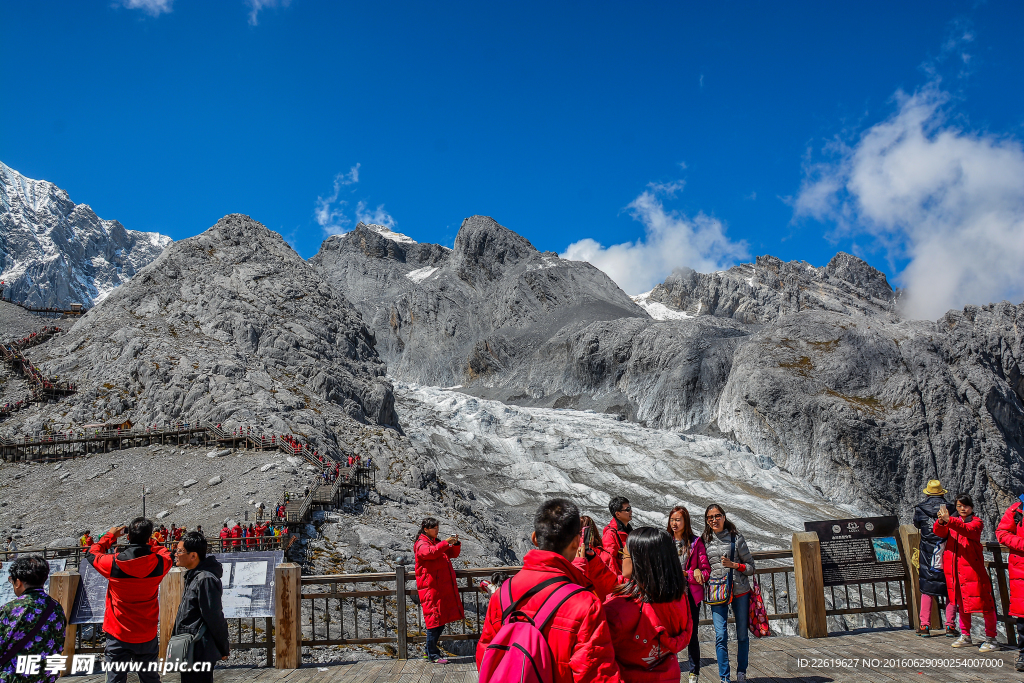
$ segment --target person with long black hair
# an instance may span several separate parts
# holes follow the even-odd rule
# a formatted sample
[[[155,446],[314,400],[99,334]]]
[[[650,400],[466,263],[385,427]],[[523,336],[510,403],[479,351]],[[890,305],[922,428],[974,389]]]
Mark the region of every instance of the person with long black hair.
[[[438,642],[446,624],[464,619],[464,610],[451,560],[459,556],[462,547],[456,534],[439,541],[439,523],[436,518],[427,517],[422,522],[414,544],[416,582],[427,633],[426,656],[432,662],[445,664],[449,661],[442,656]]]
[[[576,558],[572,563],[593,583],[594,591],[599,599],[603,600],[619,585],[625,581],[624,577],[613,573],[614,564],[611,555],[602,547],[602,539],[597,530],[596,522],[590,516],[581,516],[581,541]]]
[[[703,540],[693,533],[688,509],[682,506],[676,506],[670,510],[667,531],[673,538],[678,556],[688,582],[688,598],[692,621],[692,631],[688,649],[688,662],[690,669],[687,683],[698,683],[700,669],[700,648],[698,636],[699,606],[703,599],[703,585],[710,574],[711,570]]]
[[[688,646],[693,628],[687,593],[687,581],[672,538],[666,531],[651,527],[641,527],[630,532],[623,557],[631,559],[632,569],[628,581],[613,592],[607,599],[604,606],[612,636],[612,640],[623,681],[630,683],[678,683],[681,673],[676,654]]]
[[[730,666],[728,648],[728,615],[730,603],[734,614],[737,637],[737,683],[746,681],[746,671],[748,667],[749,645],[748,633],[750,586],[749,577],[755,573],[755,565],[745,539],[732,522],[727,519],[725,510],[720,504],[712,503],[705,510],[705,528],[701,536],[711,565],[711,575],[705,588],[705,597],[711,610],[716,639],[716,654],[720,678],[724,683],[730,680]],[[710,595],[711,587],[723,581],[728,587],[728,600],[713,605]]]

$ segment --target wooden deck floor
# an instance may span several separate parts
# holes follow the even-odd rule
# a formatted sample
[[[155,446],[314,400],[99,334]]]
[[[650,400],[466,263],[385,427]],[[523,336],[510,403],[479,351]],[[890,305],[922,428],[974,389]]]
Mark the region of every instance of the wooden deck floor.
[[[1017,651],[1006,648],[990,654],[980,654],[976,648],[952,649],[951,640],[941,636],[924,640],[908,630],[886,630],[832,635],[827,639],[807,640],[797,637],[775,637],[751,641],[748,681],[755,683],[901,683],[913,681],[919,683],[942,683],[959,682],[984,683],[1024,681],[1024,674],[1013,670]],[[296,670],[236,667],[218,668],[215,673],[216,683],[476,683],[478,679],[472,658],[456,658],[446,665],[433,665],[421,660],[371,660],[322,666],[307,664]],[[701,683],[715,683],[719,681],[713,643],[702,643]],[[800,660],[833,659],[857,660],[857,666],[845,668],[800,666]],[[983,660],[1002,663],[1001,667],[954,667],[950,660]],[[904,666],[900,659],[947,660],[930,665]],[[76,683],[100,683],[105,679],[95,676],[75,676]],[[162,677],[166,683],[179,683],[181,677],[172,674]],[[881,660],[877,666],[863,665],[865,659]],[[735,681],[735,646],[732,642],[733,677]],[[129,674],[129,683],[137,678]]]

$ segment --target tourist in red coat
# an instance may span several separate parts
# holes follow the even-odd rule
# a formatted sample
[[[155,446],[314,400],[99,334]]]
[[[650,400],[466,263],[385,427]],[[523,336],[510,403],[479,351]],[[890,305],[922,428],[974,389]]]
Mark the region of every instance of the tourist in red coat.
[[[936,535],[947,540],[943,558],[943,567],[951,602],[955,603],[960,616],[961,636],[952,645],[957,648],[971,646],[971,614],[981,612],[984,617],[986,639],[978,649],[984,653],[998,649],[995,639],[996,633],[996,616],[994,598],[988,573],[985,568],[981,538],[983,527],[982,520],[973,516],[973,501],[969,495],[961,495],[956,498],[956,508],[960,518],[952,517],[945,505],[940,507],[933,530]]]
[[[627,583],[612,594],[604,603],[615,653],[623,681],[630,683],[679,683],[681,674],[677,654],[688,646],[693,629],[687,593],[687,580],[678,557],[673,539],[666,531],[651,527],[642,527],[633,531],[629,536],[626,555],[632,562],[631,575]]]
[[[604,528],[602,536],[603,547],[610,555],[611,563],[608,567],[614,575],[623,575],[622,558],[628,536],[632,529],[631,523],[632,513],[631,505],[626,498],[620,496],[610,499],[609,508],[612,518],[608,525]]]
[[[621,679],[604,610],[601,602],[592,591],[583,591],[574,595],[561,605],[550,622],[542,632],[550,648],[555,669],[553,683],[621,683]],[[542,504],[535,515],[532,542],[538,548],[528,552],[524,557],[522,570],[505,583],[511,585],[512,600],[517,603],[527,593],[545,581],[562,579],[586,588],[591,584],[585,575],[572,564],[580,545],[581,522],[578,508],[567,499],[551,499]],[[476,663],[479,671],[489,645],[503,625],[501,601],[492,596],[476,650]],[[532,619],[545,601],[561,584],[555,583],[523,601],[516,609]]]
[[[423,520],[414,545],[416,579],[421,606],[424,614],[424,625],[427,631],[426,651],[428,659],[432,662],[446,664],[448,660],[442,657],[438,642],[446,624],[464,619],[464,610],[451,560],[458,557],[461,551],[461,545],[457,535],[450,536],[444,540],[438,541],[439,521],[432,517],[428,517]]]
[[[609,567],[614,566],[610,554],[603,547],[602,541],[598,534],[596,523],[590,516],[582,516],[581,544],[573,561],[573,565],[582,572],[593,585],[593,589],[598,598],[602,601],[627,579],[622,575],[616,575]]]
[[[1009,548],[1009,576],[1010,604],[1009,615],[1016,618],[1017,641],[1019,650],[1015,665],[1016,671],[1024,671],[1024,494],[1019,501],[1013,504],[1004,514],[997,528],[996,537],[999,543]]]

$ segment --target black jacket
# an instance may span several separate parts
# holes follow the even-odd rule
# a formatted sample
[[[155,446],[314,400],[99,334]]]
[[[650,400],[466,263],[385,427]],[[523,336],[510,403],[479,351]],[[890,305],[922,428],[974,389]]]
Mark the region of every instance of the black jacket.
[[[940,597],[945,599],[948,595],[945,576],[943,569],[933,569],[933,563],[939,543],[943,540],[933,533],[933,525],[937,518],[937,514],[941,505],[946,505],[950,512],[951,516],[958,516],[954,506],[940,496],[930,496],[916,506],[913,521],[914,526],[921,531],[921,537],[919,549],[919,575],[921,592],[928,595]]]
[[[227,623],[222,610],[222,596],[223,590],[221,579],[224,567],[210,554],[196,568],[185,572],[183,594],[175,622],[174,635],[185,633],[196,634],[202,624],[206,623],[206,632],[201,640],[195,644],[195,661],[206,661],[215,662],[229,654],[229,643]]]

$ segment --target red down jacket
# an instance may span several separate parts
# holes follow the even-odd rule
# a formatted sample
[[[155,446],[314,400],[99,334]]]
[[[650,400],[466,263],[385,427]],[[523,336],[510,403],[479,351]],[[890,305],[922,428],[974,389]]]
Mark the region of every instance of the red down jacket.
[[[629,533],[632,529],[629,526],[623,527],[614,516],[609,523],[603,530],[602,535],[602,546],[608,553],[608,566],[614,575],[622,575],[622,552],[625,547]]]
[[[996,537],[999,542],[1010,549],[1008,562],[1009,568],[1010,607],[1009,612],[1012,617],[1024,617],[1024,507],[1021,502],[1017,502],[1005,512],[997,528]],[[1022,513],[1022,522],[1018,525],[1014,520],[1014,516],[1018,513]]]
[[[994,611],[995,606],[991,583],[984,565],[983,549],[980,541],[983,528],[983,520],[973,515],[968,522],[958,517],[950,517],[948,524],[943,524],[937,519],[933,526],[933,531],[939,538],[948,538],[943,557],[943,566],[950,600],[957,605],[959,611],[964,614]]]
[[[677,683],[680,679],[680,668],[676,654],[688,646],[692,630],[692,624],[688,601],[684,593],[683,599],[668,603],[639,603],[632,599],[619,596],[610,596],[604,603],[617,661],[620,667],[622,679],[628,683]]]
[[[115,556],[107,552],[116,542],[115,536],[109,532],[90,547],[86,558],[99,573],[108,579],[103,630],[107,634],[120,641],[131,643],[144,643],[156,639],[159,613],[158,599],[159,585],[172,566],[172,560],[168,549],[155,543],[152,539],[148,545],[130,545]]]
[[[423,612],[425,629],[435,628],[464,618],[464,610],[451,560],[459,556],[462,545],[450,545],[444,540],[436,541],[421,533],[414,545],[416,582]]]
[[[616,662],[607,621],[601,602],[593,593],[586,591],[573,596],[559,608],[544,634],[551,649],[555,665],[554,683],[621,683],[619,668]],[[513,600],[517,600],[537,584],[557,576],[565,576],[573,583],[588,588],[591,582],[568,560],[558,553],[534,549],[526,554],[522,570],[511,579]],[[476,651],[476,662],[479,670],[486,648],[502,625],[500,599],[492,596]],[[559,588],[557,584],[540,591],[517,608],[531,618],[550,593]]]

